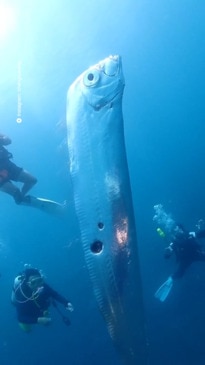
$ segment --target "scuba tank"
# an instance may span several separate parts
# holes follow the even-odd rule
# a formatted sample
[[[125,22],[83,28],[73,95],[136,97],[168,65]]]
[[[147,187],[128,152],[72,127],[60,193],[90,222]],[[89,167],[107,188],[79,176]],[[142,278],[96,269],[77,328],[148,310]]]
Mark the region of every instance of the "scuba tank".
[[[16,304],[16,299],[15,295],[16,291],[20,286],[22,282],[22,276],[20,275],[15,278],[13,287],[11,295],[11,300],[12,304],[16,305],[14,304]]]

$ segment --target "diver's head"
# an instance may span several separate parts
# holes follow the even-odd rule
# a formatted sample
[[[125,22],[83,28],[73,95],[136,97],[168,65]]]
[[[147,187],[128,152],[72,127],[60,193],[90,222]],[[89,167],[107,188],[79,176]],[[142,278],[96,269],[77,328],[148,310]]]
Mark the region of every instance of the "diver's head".
[[[25,281],[27,286],[33,291],[35,291],[39,288],[42,287],[43,283],[44,283],[44,279],[39,270],[31,268],[27,269],[26,269],[24,273],[25,277]]]

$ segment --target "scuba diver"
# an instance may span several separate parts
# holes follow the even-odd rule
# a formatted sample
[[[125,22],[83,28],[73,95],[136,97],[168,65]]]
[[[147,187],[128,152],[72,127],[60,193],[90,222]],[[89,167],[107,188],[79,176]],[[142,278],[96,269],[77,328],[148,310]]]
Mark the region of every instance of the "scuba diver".
[[[8,194],[12,196],[17,204],[31,206],[44,211],[48,213],[53,214],[61,215],[65,213],[66,204],[61,204],[54,201],[42,198],[38,198],[27,194],[32,187],[37,183],[37,179],[25,170],[23,168],[19,167],[12,162],[13,155],[4,147],[12,143],[11,139],[7,136],[0,134],[0,191]],[[12,181],[23,183],[21,190]]]
[[[202,248],[197,239],[205,238],[205,230],[201,230],[197,232],[187,232],[181,224],[176,224],[173,230],[172,238],[171,242],[168,247],[165,248],[164,255],[164,259],[169,259],[174,252],[178,266],[176,271],[165,281],[155,293],[155,297],[162,302],[166,299],[172,288],[174,281],[182,277],[188,268],[193,262],[198,261],[205,261],[205,252]],[[157,230],[159,234],[163,237],[163,232],[159,227]]]
[[[14,164],[11,160],[14,156],[4,147],[12,143],[10,138],[0,133],[0,190],[12,196],[17,204],[21,204],[29,190],[37,183],[37,179],[22,168]],[[21,190],[11,182],[13,181],[24,183]]]
[[[43,276],[38,269],[32,268],[29,266],[19,275],[15,278],[11,298],[12,302],[16,308],[18,321],[20,328],[26,332],[30,332],[32,328],[32,325],[36,324],[49,325],[51,322],[51,318],[49,315],[48,308],[52,303],[56,309],[59,313],[66,324],[70,324],[69,318],[65,317],[57,306],[56,301],[62,304],[65,308],[67,310],[71,312],[73,311],[73,306],[70,301],[61,295],[49,286],[44,280]]]

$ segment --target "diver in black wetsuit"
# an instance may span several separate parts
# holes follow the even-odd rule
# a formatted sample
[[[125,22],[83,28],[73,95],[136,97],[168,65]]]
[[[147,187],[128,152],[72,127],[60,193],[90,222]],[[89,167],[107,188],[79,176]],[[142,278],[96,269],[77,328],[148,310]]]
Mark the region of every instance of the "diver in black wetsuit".
[[[7,136],[0,134],[0,191],[4,192],[12,196],[17,204],[21,204],[25,198],[26,195],[31,188],[37,183],[37,179],[25,170],[22,168],[14,164],[11,160],[13,156],[4,146],[6,146],[12,143],[11,139]],[[21,191],[17,186],[12,183],[13,181],[24,183],[23,184]]]
[[[197,232],[198,233],[192,232],[186,232],[182,226],[183,225],[177,225],[174,231],[173,239],[169,246],[165,250],[164,257],[169,258],[173,252],[175,253],[177,264],[178,262],[178,267],[176,271],[172,276],[173,279],[177,279],[182,277],[189,266],[195,261],[205,261],[205,251],[203,251],[201,246],[197,240],[201,238],[205,238],[205,230]]]
[[[31,331],[31,325],[36,324],[48,325],[52,322],[48,312],[48,309],[53,300],[55,300],[62,304],[68,310],[72,312],[73,311],[73,307],[69,300],[64,297],[51,288],[49,285],[44,282],[44,279],[39,270],[32,268],[27,268],[23,273],[15,278],[14,283],[11,299],[16,308],[18,321],[20,326],[23,330],[27,332]],[[53,306],[56,306],[55,301]],[[57,307],[58,312],[60,312]]]
[[[168,278],[166,282],[162,284],[155,294],[155,297],[161,301],[164,301],[168,295],[173,285],[173,281],[182,277],[187,269],[193,262],[198,261],[205,261],[205,252],[202,248],[197,239],[205,238],[205,230],[202,230],[196,233],[194,232],[189,232],[184,229],[182,225],[179,224],[175,226],[173,233],[173,237],[172,241],[166,249],[165,247],[164,257],[167,259],[171,257],[172,253],[174,253],[176,257],[176,260],[178,264],[177,270]]]

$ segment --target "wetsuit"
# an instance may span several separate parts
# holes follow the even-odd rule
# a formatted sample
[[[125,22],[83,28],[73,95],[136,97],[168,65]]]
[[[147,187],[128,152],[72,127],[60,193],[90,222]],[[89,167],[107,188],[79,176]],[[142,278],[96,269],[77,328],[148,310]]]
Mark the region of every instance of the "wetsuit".
[[[175,253],[176,259],[178,263],[178,267],[176,271],[172,276],[173,279],[177,279],[182,277],[184,274],[187,268],[195,261],[205,261],[205,251],[203,251],[201,246],[196,239],[205,238],[205,230],[195,233],[184,233],[181,237],[177,238],[178,237],[175,238],[170,246],[174,253]]]
[[[5,183],[8,181],[12,180],[14,181],[18,181],[19,174],[21,173],[22,169],[9,160],[13,157],[11,153],[4,147],[3,148],[3,144],[0,138],[0,187]]]
[[[44,283],[42,287],[42,291],[39,292],[39,294],[32,295],[32,290],[26,285],[22,283],[22,284],[17,287],[14,291],[15,295],[15,299],[13,303],[15,305],[17,312],[18,322],[28,324],[33,324],[37,323],[39,317],[45,316],[45,311],[47,311],[53,299],[57,301],[67,307],[69,301],[51,288],[48,284]]]

